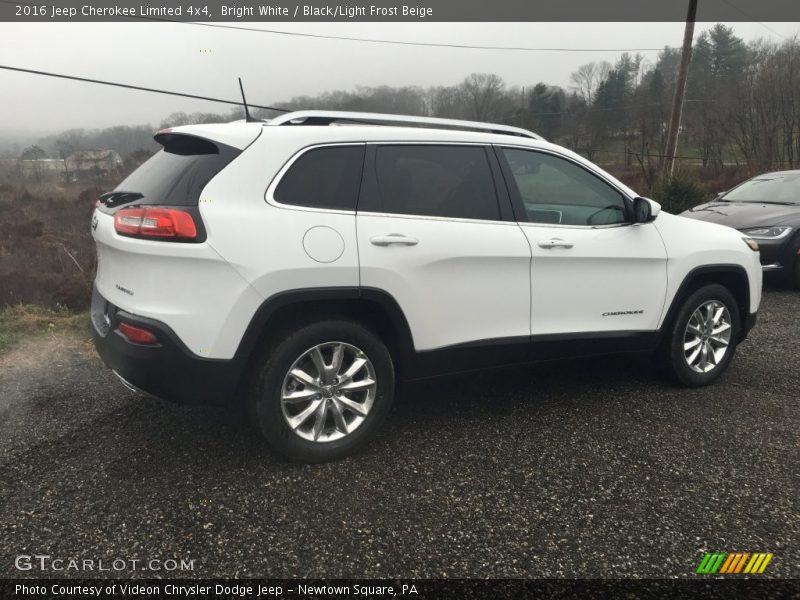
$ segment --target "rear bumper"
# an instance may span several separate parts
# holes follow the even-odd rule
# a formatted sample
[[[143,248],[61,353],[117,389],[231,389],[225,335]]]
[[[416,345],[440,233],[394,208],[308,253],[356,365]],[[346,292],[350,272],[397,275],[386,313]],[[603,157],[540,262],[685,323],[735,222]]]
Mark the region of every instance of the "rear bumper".
[[[163,323],[131,314],[119,309],[105,300],[95,288],[93,295],[91,314],[94,344],[101,358],[125,383],[151,395],[167,400],[185,404],[220,405],[229,404],[234,400],[244,367],[237,360],[215,360],[198,357],[190,352],[171,329]],[[114,329],[120,321],[143,327],[154,333],[158,339],[159,345],[148,346],[132,343]]]

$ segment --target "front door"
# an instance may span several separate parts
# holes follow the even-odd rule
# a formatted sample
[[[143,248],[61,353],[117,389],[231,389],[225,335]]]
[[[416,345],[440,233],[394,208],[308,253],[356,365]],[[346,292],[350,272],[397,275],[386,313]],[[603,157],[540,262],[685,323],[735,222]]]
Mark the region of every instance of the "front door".
[[[517,147],[504,147],[498,152],[510,181],[521,226],[531,246],[533,257],[531,263],[531,327],[533,335],[645,332],[657,330],[665,299],[667,279],[665,247],[653,223],[632,224],[630,200],[610,182],[573,159],[550,152],[529,150]]]

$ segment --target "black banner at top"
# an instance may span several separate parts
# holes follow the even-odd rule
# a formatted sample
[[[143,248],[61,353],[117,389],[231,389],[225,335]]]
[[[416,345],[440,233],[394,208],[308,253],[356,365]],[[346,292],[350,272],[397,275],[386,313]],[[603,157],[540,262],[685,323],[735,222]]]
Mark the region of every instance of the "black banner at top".
[[[689,0],[492,0],[410,0],[406,2],[389,0],[204,0],[56,0],[30,1],[0,0],[0,21],[49,22],[134,21],[165,20],[211,22],[417,22],[421,21],[436,22],[676,22],[685,20]],[[800,0],[699,0],[697,20],[701,22],[800,22]]]

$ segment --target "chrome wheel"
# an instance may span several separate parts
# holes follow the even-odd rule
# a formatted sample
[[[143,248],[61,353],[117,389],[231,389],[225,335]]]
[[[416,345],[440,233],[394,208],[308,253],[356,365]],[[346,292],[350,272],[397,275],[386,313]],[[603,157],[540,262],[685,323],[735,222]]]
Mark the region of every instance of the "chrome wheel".
[[[711,300],[704,303],[696,309],[688,321],[684,336],[684,355],[686,362],[691,369],[699,373],[707,373],[714,369],[722,360],[729,349],[732,331],[732,324],[729,310],[721,301]]]
[[[355,346],[341,342],[327,342],[313,347],[302,354],[292,365],[284,379],[281,391],[281,409],[287,424],[301,438],[316,442],[328,442],[343,438],[351,433],[361,425],[373,406],[377,389],[377,380],[374,367],[365,353]]]

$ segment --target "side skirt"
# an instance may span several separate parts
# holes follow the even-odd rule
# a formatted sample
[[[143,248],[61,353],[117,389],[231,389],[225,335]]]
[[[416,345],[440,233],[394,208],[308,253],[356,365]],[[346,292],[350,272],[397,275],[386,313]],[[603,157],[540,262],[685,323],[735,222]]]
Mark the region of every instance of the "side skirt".
[[[468,372],[507,366],[522,365],[545,361],[628,353],[643,353],[655,351],[660,341],[660,331],[614,331],[602,332],[525,336],[492,340],[484,340],[415,353],[407,371],[405,379],[414,380],[461,372]]]
[[[535,361],[574,358],[603,355],[636,352],[649,352],[657,349],[661,337],[659,331],[612,331],[604,332],[541,335],[531,336],[531,360]]]

